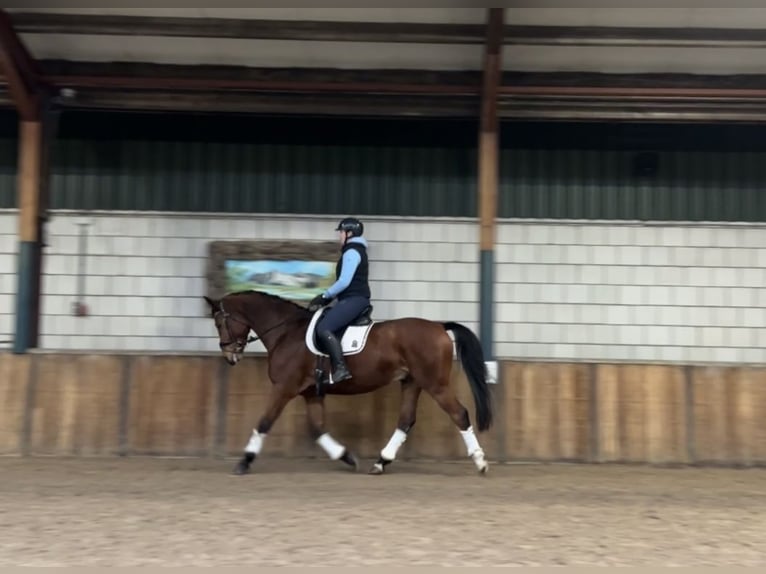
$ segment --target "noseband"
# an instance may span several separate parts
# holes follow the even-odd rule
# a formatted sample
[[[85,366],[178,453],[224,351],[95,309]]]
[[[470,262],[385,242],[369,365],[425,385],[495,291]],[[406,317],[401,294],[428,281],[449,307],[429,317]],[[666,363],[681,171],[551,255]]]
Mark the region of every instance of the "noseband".
[[[222,322],[229,340],[220,342],[219,346],[222,350],[226,347],[235,344],[238,352],[242,352],[247,345],[248,344],[258,340],[260,337],[249,337],[245,340],[233,338],[227,319],[230,319],[238,323],[248,327],[248,334],[251,328],[250,325],[228,313],[224,308],[222,300],[219,304],[219,309],[214,316],[222,315]]]

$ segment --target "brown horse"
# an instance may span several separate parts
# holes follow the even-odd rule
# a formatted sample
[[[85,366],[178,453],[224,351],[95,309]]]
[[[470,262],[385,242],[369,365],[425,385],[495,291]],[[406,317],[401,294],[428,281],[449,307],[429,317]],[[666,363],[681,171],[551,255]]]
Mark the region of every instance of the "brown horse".
[[[369,332],[361,351],[344,353],[353,378],[334,384],[323,384],[317,355],[308,346],[306,333],[316,315],[297,303],[256,290],[230,294],[217,301],[206,297],[218,332],[221,351],[230,365],[236,365],[249,342],[260,339],[267,350],[270,377],[272,384],[269,401],[235,469],[234,474],[245,474],[261,451],[265,437],[289,401],[300,395],[306,402],[310,433],[332,460],[341,460],[358,470],[357,458],[346,447],[338,443],[324,428],[324,394],[350,395],[368,393],[395,381],[401,382],[402,394],[399,418],[396,430],[370,470],[370,474],[382,474],[385,466],[392,462],[415,422],[418,397],[425,390],[450,417],[458,428],[466,446],[467,453],[482,475],[489,469],[471,424],[468,412],[449,385],[453,358],[453,343],[446,331],[453,331],[456,350],[468,379],[476,407],[476,418],[479,432],[489,429],[492,423],[492,401],[480,342],[470,329],[456,322],[441,323],[419,318],[409,318],[372,322],[369,307],[355,324],[368,324]],[[321,354],[322,365],[328,359]],[[251,330],[257,335],[249,338]]]

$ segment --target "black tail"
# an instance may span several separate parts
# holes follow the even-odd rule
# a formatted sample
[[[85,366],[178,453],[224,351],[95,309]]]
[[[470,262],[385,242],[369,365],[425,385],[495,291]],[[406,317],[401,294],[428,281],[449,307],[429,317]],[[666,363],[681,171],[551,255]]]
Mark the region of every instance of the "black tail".
[[[489,387],[487,383],[487,372],[480,341],[472,331],[463,325],[455,322],[443,322],[444,329],[454,332],[457,355],[467,376],[475,403],[478,428],[480,432],[487,430],[492,424],[492,399]]]

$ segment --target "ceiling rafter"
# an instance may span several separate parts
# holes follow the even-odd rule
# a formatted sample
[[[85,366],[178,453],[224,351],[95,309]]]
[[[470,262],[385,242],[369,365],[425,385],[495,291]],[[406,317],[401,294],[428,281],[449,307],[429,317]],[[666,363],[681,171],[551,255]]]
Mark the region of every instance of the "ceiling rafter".
[[[140,62],[34,61],[14,31],[26,34],[92,34],[140,37],[150,35],[208,38],[268,38],[299,41],[404,42],[427,44],[485,44],[486,25],[460,24],[259,20],[133,16],[104,16],[0,11],[0,30],[4,30],[5,84],[15,103],[27,115],[34,113],[31,100],[42,87],[71,88],[74,96],[62,99],[63,107],[173,110],[248,111],[259,113],[311,113],[313,102],[320,104],[318,113],[417,115],[473,115],[481,112],[482,72],[478,59],[475,69],[445,71],[408,69],[252,68],[246,66],[163,64]],[[499,117],[564,117],[568,108],[574,117],[591,117],[603,111],[606,117],[652,117],[652,109],[680,117],[702,117],[717,108],[722,114],[731,106],[735,117],[757,117],[766,98],[766,75],[620,74],[585,72],[497,72],[496,91]],[[654,28],[508,25],[502,22],[495,28],[493,44],[499,52],[502,44],[604,46],[675,46],[766,47],[766,30],[705,28]]]
[[[437,23],[317,21],[117,15],[69,14],[34,12],[15,12],[10,16],[19,33],[34,34],[141,36],[318,41],[442,44],[461,44],[480,45],[484,43],[484,26],[480,24],[459,24]],[[512,45],[609,46],[766,48],[766,30],[758,28],[667,27],[529,25],[504,25],[503,30],[503,44]]]
[[[7,13],[4,9],[0,9],[0,65],[6,85],[21,118],[25,120],[34,120],[39,117],[40,107],[40,94],[43,84],[39,67],[17,34]]]
[[[187,37],[201,38],[260,39],[302,41],[340,41],[353,42],[479,44],[483,42],[483,29],[482,25],[462,24],[362,22],[213,18],[59,14],[33,13],[14,13],[12,17],[15,25],[21,33],[44,34]]]
[[[47,75],[48,81],[60,87],[68,87],[76,89],[120,89],[158,91],[234,91],[241,92],[324,93],[415,94],[441,96],[480,96],[482,87],[475,83],[421,83],[399,81],[395,78],[361,81],[318,78],[302,78],[300,74],[295,74],[292,80],[263,78],[249,79],[168,75],[137,76],[131,75],[73,75]],[[595,85],[558,85],[546,80],[546,74],[537,74],[537,78],[541,83],[510,84],[502,83],[497,88],[498,93],[504,96],[524,95],[530,97],[555,97],[564,96],[590,98],[607,96],[629,98],[679,98],[702,99],[719,98],[766,99],[766,77],[760,86],[742,87],[710,87],[675,85],[613,85],[605,84]]]

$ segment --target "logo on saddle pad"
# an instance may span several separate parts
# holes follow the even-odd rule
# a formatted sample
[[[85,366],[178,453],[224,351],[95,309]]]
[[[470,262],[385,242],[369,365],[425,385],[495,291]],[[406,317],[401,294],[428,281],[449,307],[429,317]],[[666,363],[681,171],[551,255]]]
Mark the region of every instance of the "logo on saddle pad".
[[[371,318],[372,307],[370,306],[364,311],[348,326],[344,329],[341,340],[342,351],[344,355],[352,355],[360,353],[365,347],[370,331],[375,323]],[[309,350],[315,355],[327,357],[327,353],[317,349],[316,342],[316,326],[321,317],[328,311],[328,307],[316,311],[306,331],[305,342]]]

